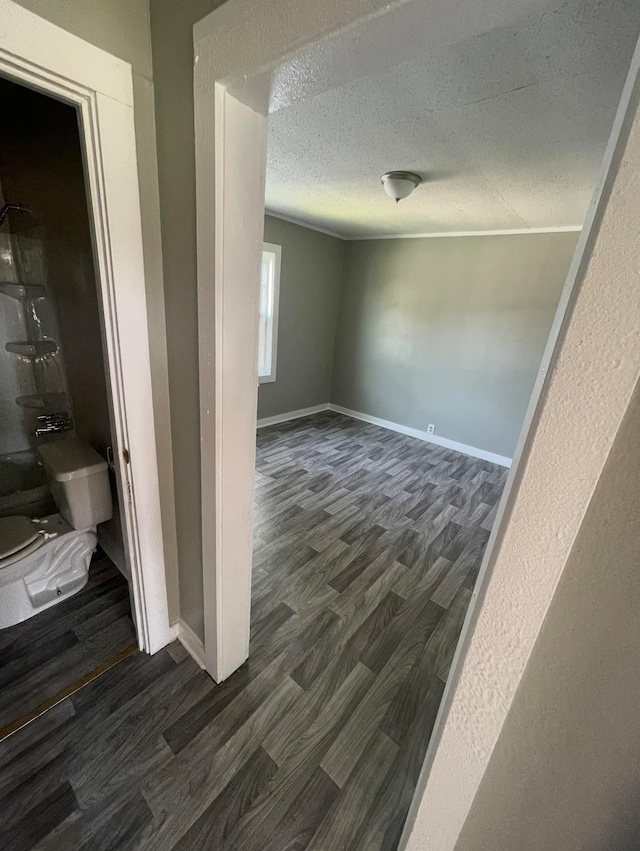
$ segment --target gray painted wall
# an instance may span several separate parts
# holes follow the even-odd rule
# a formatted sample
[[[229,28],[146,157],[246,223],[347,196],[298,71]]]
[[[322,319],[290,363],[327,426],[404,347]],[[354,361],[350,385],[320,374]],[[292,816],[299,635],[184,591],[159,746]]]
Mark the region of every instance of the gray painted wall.
[[[159,180],[161,209],[162,251],[167,324],[166,328],[171,406],[171,421],[180,597],[180,615],[199,636],[203,637],[203,604],[201,522],[197,307],[194,116],[193,91],[193,24],[221,4],[212,0],[150,0]]]
[[[262,418],[327,403],[330,399],[333,359],[345,241],[266,215],[265,220],[264,240],[282,246],[277,372],[277,381],[260,385],[258,399],[258,417]]]
[[[636,851],[640,845],[640,738],[638,734],[638,701],[640,693],[640,620],[637,609],[640,598],[640,383],[612,448],[486,772],[456,847],[457,851]]]
[[[195,236],[195,179],[193,119],[192,25],[218,5],[220,0],[149,0],[58,0],[17,0],[23,6],[132,64],[152,367],[170,612],[173,621],[179,614],[202,637],[202,598],[198,386]],[[369,260],[366,279],[374,295],[365,311],[356,294],[364,288],[347,273],[337,352],[343,366],[334,372],[333,402],[421,428],[435,421],[439,435],[480,446],[475,430],[449,428],[447,413],[410,404],[394,385],[398,377],[386,361],[401,363],[407,345],[417,340],[419,354],[424,346],[411,314],[422,302],[419,296],[410,297],[411,286],[394,278],[384,287]],[[429,277],[440,326],[444,320],[455,330],[455,311],[446,295],[447,281],[453,276],[455,287],[477,308],[460,316],[467,331],[483,342],[499,343],[496,360],[511,340],[537,357],[534,373],[542,350],[541,337],[525,326],[524,341],[507,332],[507,316],[489,326],[500,331],[495,338],[489,334],[479,292],[460,286],[452,274]],[[328,385],[322,376],[327,362],[326,337],[321,333],[313,395],[298,396],[278,389],[260,391],[260,417],[322,402],[319,389]],[[570,245],[543,252],[540,291],[531,303],[548,327],[559,289],[558,264],[571,253],[574,234],[556,238]],[[460,239],[350,243],[345,247],[349,270],[359,252],[411,254],[454,247]],[[496,308],[494,320],[505,314],[522,323],[526,305],[516,297],[505,297]],[[514,408],[512,399],[502,399],[495,380],[488,388],[487,401],[476,412],[483,425],[497,399]],[[534,277],[511,257],[514,284]],[[523,411],[533,378],[529,370],[519,395],[519,409]],[[372,363],[379,372],[367,383],[357,372],[364,363]],[[508,441],[501,435],[484,447],[505,454]],[[372,404],[381,390],[389,397],[379,408]],[[464,364],[457,363],[458,374],[470,384]],[[485,273],[487,295],[497,287]],[[411,379],[421,390],[428,385],[414,374]],[[385,298],[393,308],[382,322]],[[540,268],[540,259],[531,242],[533,262]],[[463,257],[470,248],[459,247],[455,256]],[[491,250],[482,260],[492,269]],[[396,322],[408,333],[404,336],[393,329]],[[418,278],[424,279],[421,262],[417,260]],[[398,268],[409,269],[412,263],[403,261]],[[373,336],[381,343],[374,354]],[[330,317],[329,299],[322,302]],[[448,347],[441,345],[438,351],[441,357]],[[434,280],[443,291],[439,299]]]
[[[561,291],[577,239],[577,232],[499,236],[356,241],[347,243],[336,343],[331,401],[344,407],[424,431],[431,422],[440,436],[502,455],[512,457]]]
[[[179,615],[178,579],[172,443],[170,424],[169,388],[167,374],[167,335],[164,298],[154,103],[149,11],[148,0],[15,0],[18,4],[92,44],[130,63],[133,71],[134,113],[138,163],[151,364],[165,558],[170,619],[174,621]]]

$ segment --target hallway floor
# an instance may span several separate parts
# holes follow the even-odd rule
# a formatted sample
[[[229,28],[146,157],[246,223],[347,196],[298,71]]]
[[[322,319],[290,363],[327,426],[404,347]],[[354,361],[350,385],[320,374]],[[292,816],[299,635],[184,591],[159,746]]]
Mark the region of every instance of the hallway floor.
[[[68,689],[127,648],[137,644],[131,613],[128,584],[116,567],[99,549],[92,560],[87,584],[77,594],[25,621],[0,631],[0,740],[8,726],[31,713],[38,707]]]
[[[162,849],[234,851],[392,851],[396,848],[429,739],[455,647],[506,476],[506,469],[328,412],[259,431],[258,444],[252,645],[250,661],[219,687],[175,644],[152,657],[135,654],[0,745],[0,822],[7,849]]]

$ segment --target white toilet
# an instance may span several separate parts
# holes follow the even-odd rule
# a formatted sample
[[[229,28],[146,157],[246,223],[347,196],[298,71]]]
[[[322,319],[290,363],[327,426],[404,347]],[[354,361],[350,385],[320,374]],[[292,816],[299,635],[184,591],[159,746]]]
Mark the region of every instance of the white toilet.
[[[96,525],[112,518],[113,509],[106,461],[92,448],[75,437],[43,444],[36,451],[47,472],[53,497],[60,512],[41,519],[33,519],[22,516],[0,517],[0,629],[19,623],[79,591],[87,583],[89,563],[97,544]]]

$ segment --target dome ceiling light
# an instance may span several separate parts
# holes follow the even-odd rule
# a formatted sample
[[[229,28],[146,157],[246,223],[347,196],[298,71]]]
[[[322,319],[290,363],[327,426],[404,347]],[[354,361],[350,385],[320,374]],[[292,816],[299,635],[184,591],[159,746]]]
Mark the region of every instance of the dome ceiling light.
[[[381,181],[385,191],[388,196],[397,202],[408,197],[413,191],[422,181],[421,177],[417,174],[405,171],[391,171],[381,175]]]

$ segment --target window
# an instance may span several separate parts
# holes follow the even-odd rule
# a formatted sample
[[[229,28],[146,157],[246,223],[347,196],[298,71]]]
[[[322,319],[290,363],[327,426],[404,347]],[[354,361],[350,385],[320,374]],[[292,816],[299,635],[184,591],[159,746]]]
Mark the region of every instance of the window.
[[[259,312],[259,341],[258,374],[260,383],[274,382],[276,378],[276,364],[280,276],[281,246],[273,244],[265,243],[263,249],[261,273],[260,301]]]

